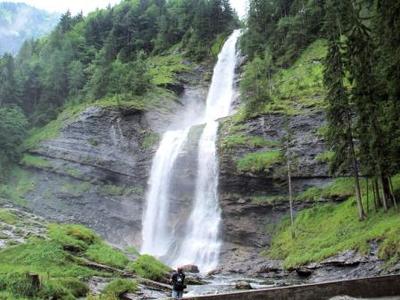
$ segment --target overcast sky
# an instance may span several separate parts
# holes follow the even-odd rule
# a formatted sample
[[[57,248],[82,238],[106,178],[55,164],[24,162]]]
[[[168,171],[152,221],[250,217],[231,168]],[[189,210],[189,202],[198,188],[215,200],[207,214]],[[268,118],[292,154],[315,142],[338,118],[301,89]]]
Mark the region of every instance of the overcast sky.
[[[24,2],[36,7],[50,11],[60,12],[64,12],[69,9],[74,15],[82,10],[85,14],[98,8],[103,8],[110,4],[112,5],[120,2],[120,0],[66,0],[62,1],[58,0],[5,0],[7,1],[0,0],[0,2]],[[241,17],[245,14],[246,0],[230,0],[233,6],[238,12]]]

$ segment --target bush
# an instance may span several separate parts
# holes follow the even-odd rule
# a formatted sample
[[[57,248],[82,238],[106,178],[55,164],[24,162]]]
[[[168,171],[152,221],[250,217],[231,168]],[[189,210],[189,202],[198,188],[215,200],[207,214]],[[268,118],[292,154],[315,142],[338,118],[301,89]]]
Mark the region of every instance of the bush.
[[[170,268],[159,261],[155,258],[149,255],[142,255],[136,260],[128,265],[127,270],[131,271],[144,278],[157,281],[162,280],[167,275],[170,270]]]

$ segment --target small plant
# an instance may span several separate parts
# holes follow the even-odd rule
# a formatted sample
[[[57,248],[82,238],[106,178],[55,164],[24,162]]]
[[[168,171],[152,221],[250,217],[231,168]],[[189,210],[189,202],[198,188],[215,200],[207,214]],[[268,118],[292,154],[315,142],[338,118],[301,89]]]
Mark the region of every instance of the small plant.
[[[251,153],[246,155],[242,158],[237,161],[237,168],[239,171],[250,172],[267,172],[271,166],[282,161],[282,157],[280,151],[274,150],[275,151],[270,151]]]

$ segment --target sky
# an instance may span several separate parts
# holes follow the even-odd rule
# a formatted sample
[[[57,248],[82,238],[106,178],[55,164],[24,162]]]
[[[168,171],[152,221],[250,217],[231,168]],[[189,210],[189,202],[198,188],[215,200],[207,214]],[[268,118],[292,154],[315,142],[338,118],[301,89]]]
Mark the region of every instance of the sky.
[[[86,14],[91,11],[95,10],[97,8],[105,8],[109,4],[113,5],[120,2],[120,0],[66,0],[62,1],[58,0],[6,0],[1,2],[24,2],[35,7],[47,10],[53,12],[64,12],[70,10],[74,14],[78,13],[82,11]],[[236,9],[240,16],[244,16],[246,9],[245,10],[247,0],[231,0],[232,6]]]

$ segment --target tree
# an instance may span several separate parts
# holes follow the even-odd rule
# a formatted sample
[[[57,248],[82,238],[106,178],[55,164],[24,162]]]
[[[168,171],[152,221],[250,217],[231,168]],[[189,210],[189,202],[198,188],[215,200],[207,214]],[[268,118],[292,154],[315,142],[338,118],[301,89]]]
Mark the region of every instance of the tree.
[[[0,141],[1,139],[0,148],[0,175],[4,175],[6,170],[10,163],[16,162],[20,159],[21,151],[20,147],[26,135],[27,124],[27,120],[21,109],[15,106],[11,107],[0,107]]]
[[[328,51],[325,63],[324,79],[324,83],[327,89],[327,97],[328,105],[327,112],[328,130],[327,134],[329,147],[335,153],[332,165],[332,171],[335,172],[342,170],[345,164],[345,168],[350,163],[355,184],[356,197],[358,209],[358,214],[360,221],[366,217],[362,202],[359,175],[359,167],[354,144],[352,118],[352,106],[349,100],[349,97],[344,84],[345,72],[345,67],[343,53],[343,46],[341,42],[343,27],[343,20],[340,19],[340,8],[344,8],[345,1],[337,0],[328,0],[326,4],[327,13],[326,18],[325,28],[328,40]]]
[[[18,95],[18,91],[17,84],[15,76],[15,65],[13,57],[9,54],[5,54],[0,60],[0,106],[3,104],[17,104]]]

